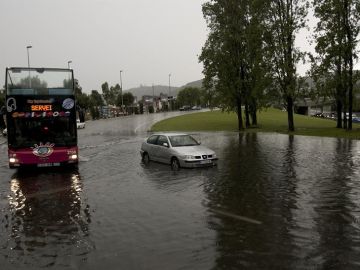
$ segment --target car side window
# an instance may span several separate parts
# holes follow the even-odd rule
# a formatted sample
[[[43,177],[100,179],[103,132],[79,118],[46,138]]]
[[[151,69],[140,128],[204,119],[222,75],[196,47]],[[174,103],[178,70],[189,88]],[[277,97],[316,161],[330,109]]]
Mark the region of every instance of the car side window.
[[[168,141],[166,137],[161,135],[160,135],[157,141],[157,145],[163,146],[164,143],[167,143],[168,145]]]
[[[148,144],[156,144],[157,141],[159,136],[158,135],[154,135],[150,137],[149,137],[147,141]]]

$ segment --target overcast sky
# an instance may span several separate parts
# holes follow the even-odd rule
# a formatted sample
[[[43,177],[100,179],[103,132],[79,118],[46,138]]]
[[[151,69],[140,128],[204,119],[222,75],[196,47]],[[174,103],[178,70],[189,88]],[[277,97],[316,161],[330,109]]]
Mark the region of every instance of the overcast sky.
[[[1,76],[1,71],[5,73],[5,66],[27,66],[27,53],[26,46],[31,45],[30,54],[30,64],[34,67],[67,67],[67,62],[72,60],[71,67],[85,92],[89,92],[94,89],[100,90],[103,82],[107,81],[110,85],[114,85],[120,81],[120,70],[123,70],[122,76],[124,89],[145,85],[157,84],[168,85],[169,76],[171,72],[171,86],[180,86],[202,78],[202,64],[198,62],[198,57],[207,37],[207,27],[202,15],[201,7],[205,0],[0,0],[0,31],[2,38],[0,45],[0,84],[4,86],[4,76]],[[307,49],[306,33],[302,33],[296,44]],[[299,72],[303,74],[306,67],[299,66]]]
[[[100,90],[102,83],[106,81],[111,85],[119,83],[120,70],[123,70],[122,76],[124,89],[143,85],[159,84],[168,85],[169,73],[171,73],[171,85],[179,86],[202,78],[202,65],[198,63],[198,56],[206,39],[206,26],[201,10],[202,0],[0,0],[0,31],[2,38],[0,45],[0,71],[4,71],[6,66],[27,66],[27,45],[32,45],[30,52],[30,65],[36,67],[67,67],[67,61],[71,60],[75,75],[86,92],[96,89]],[[4,84],[4,76],[0,76],[0,84]]]

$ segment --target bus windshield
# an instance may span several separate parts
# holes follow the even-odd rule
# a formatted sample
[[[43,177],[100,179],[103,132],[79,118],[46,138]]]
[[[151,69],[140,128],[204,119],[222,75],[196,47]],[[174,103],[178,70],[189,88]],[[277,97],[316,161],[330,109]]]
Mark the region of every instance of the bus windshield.
[[[11,68],[7,70],[7,95],[33,95],[35,96],[40,95],[44,96],[49,95],[73,95],[73,81],[72,70],[66,69],[55,69],[33,68]]]
[[[12,148],[18,148],[31,147],[36,144],[49,142],[53,143],[57,146],[72,146],[76,145],[76,128],[71,122],[70,117],[58,117],[56,118],[41,119],[33,118],[28,119],[26,118],[18,118],[14,119],[14,129],[13,131],[15,136],[9,137],[9,142],[10,140]]]

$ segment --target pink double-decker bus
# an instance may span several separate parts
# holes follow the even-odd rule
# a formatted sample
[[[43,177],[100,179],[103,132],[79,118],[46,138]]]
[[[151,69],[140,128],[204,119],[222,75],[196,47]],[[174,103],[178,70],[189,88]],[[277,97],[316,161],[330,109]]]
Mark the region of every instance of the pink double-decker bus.
[[[73,71],[69,69],[45,68],[17,68],[13,67],[6,69],[6,79],[5,83],[6,97],[5,101],[8,144],[8,149],[9,167],[13,168],[29,166],[47,167],[78,164],[77,128],[76,121],[76,107]]]

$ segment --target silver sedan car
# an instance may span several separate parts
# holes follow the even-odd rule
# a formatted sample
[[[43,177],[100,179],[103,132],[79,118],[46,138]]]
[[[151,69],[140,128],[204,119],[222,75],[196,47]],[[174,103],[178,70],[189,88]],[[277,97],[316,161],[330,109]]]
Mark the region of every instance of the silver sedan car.
[[[161,133],[152,135],[144,142],[142,144],[140,152],[143,162],[147,165],[150,161],[155,161],[163,163],[170,164],[173,170],[177,170],[181,167],[188,167],[192,168],[195,167],[214,166],[217,162],[217,157],[214,151],[204,146],[203,146],[190,135],[177,133]]]

